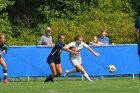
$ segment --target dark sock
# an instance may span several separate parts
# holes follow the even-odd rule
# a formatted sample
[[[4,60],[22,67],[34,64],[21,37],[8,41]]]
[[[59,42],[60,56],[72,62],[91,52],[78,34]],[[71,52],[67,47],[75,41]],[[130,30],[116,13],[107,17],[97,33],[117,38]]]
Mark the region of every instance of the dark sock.
[[[60,75],[59,74],[54,77],[59,77]]]
[[[49,77],[50,77],[50,81],[53,82],[53,78],[51,74]]]
[[[8,79],[7,78],[7,76],[4,76],[4,80]]]
[[[4,80],[8,79],[7,78],[7,70],[4,70],[3,68]]]
[[[49,81],[53,82],[53,78],[52,75],[49,75],[44,82],[49,82]]]

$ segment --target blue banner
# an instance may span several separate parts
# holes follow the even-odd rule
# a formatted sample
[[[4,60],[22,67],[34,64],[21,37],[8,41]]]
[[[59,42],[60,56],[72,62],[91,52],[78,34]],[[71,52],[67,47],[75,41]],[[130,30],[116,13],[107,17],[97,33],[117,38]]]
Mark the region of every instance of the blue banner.
[[[83,66],[87,72],[90,76],[97,75],[103,75],[130,74],[138,74],[140,70],[140,64],[139,59],[137,53],[137,45],[133,44],[135,45],[126,45],[106,46],[101,46],[97,47],[91,46],[92,49],[101,54],[101,55],[97,57],[95,56],[90,52],[86,49],[84,47],[81,52],[82,54],[82,62]],[[4,60],[5,60],[7,65],[8,75],[10,77],[29,76],[48,76],[51,72],[49,67],[47,63],[46,62],[47,57],[51,51],[52,48],[50,47],[36,46],[11,46],[7,54],[3,55]],[[71,69],[74,67],[73,66],[69,60],[69,53],[65,51],[63,51],[61,55],[61,60],[63,72],[62,76],[63,74],[64,76],[64,71],[67,69]],[[108,70],[108,65],[109,65],[111,64],[115,65],[116,69],[117,70],[113,73],[109,73]],[[0,77],[3,77],[2,68],[1,66],[0,69]],[[76,76],[81,75],[78,73],[76,74],[71,74]]]

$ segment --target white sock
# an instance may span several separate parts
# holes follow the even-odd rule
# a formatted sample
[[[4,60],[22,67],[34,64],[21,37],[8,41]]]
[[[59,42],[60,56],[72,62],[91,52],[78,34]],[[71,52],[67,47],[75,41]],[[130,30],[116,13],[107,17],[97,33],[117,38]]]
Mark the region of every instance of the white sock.
[[[67,74],[76,73],[76,68],[72,68],[74,69],[68,70]]]
[[[3,73],[5,77],[6,75],[7,77],[7,73]]]
[[[82,75],[90,82],[93,82],[90,78],[86,72]]]
[[[84,80],[84,76],[82,74],[81,79],[82,77],[82,82]]]

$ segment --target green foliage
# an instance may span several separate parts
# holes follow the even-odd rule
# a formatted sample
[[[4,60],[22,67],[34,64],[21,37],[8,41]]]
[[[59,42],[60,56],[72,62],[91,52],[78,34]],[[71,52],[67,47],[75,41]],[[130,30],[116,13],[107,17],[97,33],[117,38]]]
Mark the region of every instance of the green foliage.
[[[140,16],[140,0],[132,0],[131,2],[135,11],[137,11]]]
[[[0,10],[5,9],[7,9],[5,8],[14,4],[13,0],[12,2],[9,2],[9,0],[0,0]]]
[[[133,35],[131,31],[132,28],[134,24],[134,17],[136,13],[135,12],[132,8],[130,3],[129,0],[123,0],[125,1],[119,0],[97,0],[99,1],[90,2],[92,3],[88,4],[84,2],[81,3],[77,1],[66,1],[65,3],[65,7],[63,7],[64,12],[60,13],[62,12],[53,9],[51,10],[49,7],[45,6],[44,10],[42,10],[40,9],[43,16],[48,20],[49,18],[49,25],[51,25],[54,31],[55,31],[53,35],[55,40],[58,33],[62,33],[66,35],[66,37],[69,37],[66,40],[67,43],[71,41],[76,34],[82,35],[85,39],[86,42],[90,42],[91,41],[93,36],[95,35],[100,36],[101,33],[100,32],[101,29],[106,29],[108,33],[108,35],[111,39],[112,42],[117,43],[131,43],[135,42],[135,39],[133,39]],[[60,15],[61,13],[61,17]]]
[[[2,33],[7,34],[9,37],[12,32],[11,30],[11,26],[10,22],[8,18],[8,13],[2,11],[5,9],[9,6],[13,5],[14,2],[10,2],[7,0],[1,0],[0,3],[0,33]],[[8,34],[9,34],[10,35],[8,35]]]
[[[0,33],[11,33],[11,28],[10,23],[8,19],[7,13],[4,13],[0,14]]]
[[[44,31],[47,26],[51,26],[53,30],[53,34],[52,35],[54,43],[58,39],[56,38],[58,34],[63,33],[66,37],[66,43],[68,43],[73,40],[73,37],[78,34],[83,36],[85,41],[87,43],[91,41],[93,36],[96,35],[99,37],[101,34],[100,30],[102,29],[106,29],[109,37],[113,43],[119,44],[120,43],[135,43],[136,41],[131,31],[133,27],[136,15],[138,10],[134,5],[137,4],[132,1],[134,0],[38,0],[15,0],[15,4],[9,9],[6,9],[9,11],[10,17],[12,24],[12,34],[10,38],[7,42],[11,44],[12,45],[32,45],[36,44],[36,43],[42,34],[44,34]],[[14,15],[10,14],[13,13],[14,11]]]

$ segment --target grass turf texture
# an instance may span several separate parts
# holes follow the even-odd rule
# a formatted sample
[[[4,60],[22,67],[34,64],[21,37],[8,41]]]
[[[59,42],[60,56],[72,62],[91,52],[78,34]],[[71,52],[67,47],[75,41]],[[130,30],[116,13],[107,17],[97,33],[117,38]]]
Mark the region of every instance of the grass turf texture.
[[[94,82],[92,83],[87,82],[89,81],[83,80],[85,81],[75,80],[55,80],[55,82],[53,83],[46,83],[38,81],[32,82],[34,81],[28,82],[10,82],[9,84],[5,84],[1,82],[0,83],[0,93],[140,93],[140,81],[138,79],[132,80],[132,78],[130,79],[112,79],[98,80],[94,80]]]

